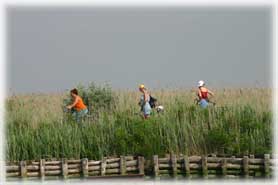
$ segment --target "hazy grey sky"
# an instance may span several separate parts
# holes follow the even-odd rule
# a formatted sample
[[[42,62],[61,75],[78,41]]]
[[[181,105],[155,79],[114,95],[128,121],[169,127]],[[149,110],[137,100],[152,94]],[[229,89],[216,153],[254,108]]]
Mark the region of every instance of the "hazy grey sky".
[[[8,88],[17,93],[34,92],[56,92],[71,88],[78,83],[87,83],[91,81],[100,82],[110,82],[113,88],[126,88],[137,89],[138,84],[143,83],[152,88],[167,87],[195,87],[198,80],[203,79],[211,86],[218,87],[252,86],[257,85],[271,87],[272,17],[271,8],[267,7],[256,8],[222,7],[215,8],[203,7],[171,8],[143,8],[138,7],[128,8],[84,8],[80,7],[72,8],[59,8],[35,7],[31,8],[11,7],[7,9],[8,18],[7,22],[8,80]]]

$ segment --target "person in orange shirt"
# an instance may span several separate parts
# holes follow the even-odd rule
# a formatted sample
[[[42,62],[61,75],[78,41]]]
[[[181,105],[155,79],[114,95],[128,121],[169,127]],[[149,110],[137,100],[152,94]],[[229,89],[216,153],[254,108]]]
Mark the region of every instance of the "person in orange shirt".
[[[82,98],[79,96],[78,95],[78,90],[74,88],[70,92],[70,94],[73,99],[74,100],[72,104],[67,106],[67,109],[73,109],[73,115],[78,123],[79,121],[80,123],[80,119],[85,116],[88,112],[88,110],[86,106],[83,102]]]

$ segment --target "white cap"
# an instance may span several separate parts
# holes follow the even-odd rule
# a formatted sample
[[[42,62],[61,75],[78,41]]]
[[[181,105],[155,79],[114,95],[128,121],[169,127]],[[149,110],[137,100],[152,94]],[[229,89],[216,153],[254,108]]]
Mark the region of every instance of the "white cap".
[[[205,82],[202,80],[201,79],[198,83],[198,87],[201,87],[205,85]]]

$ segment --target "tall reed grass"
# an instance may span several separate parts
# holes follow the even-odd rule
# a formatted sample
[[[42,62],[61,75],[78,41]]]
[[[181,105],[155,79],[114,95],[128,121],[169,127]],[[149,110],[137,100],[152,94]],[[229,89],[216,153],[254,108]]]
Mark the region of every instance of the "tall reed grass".
[[[64,121],[63,100],[69,93],[52,95],[42,94],[8,97],[6,107],[6,160],[22,160],[57,157],[78,158],[86,157],[94,159],[98,159],[103,156],[138,154],[148,157],[155,154],[162,155],[167,152],[185,153],[189,155],[225,152],[231,154],[260,154],[272,152],[272,124],[271,89],[252,89],[224,89],[214,90],[216,95],[213,101],[217,102],[216,106],[205,109],[201,109],[194,104],[195,91],[179,89],[175,90],[157,90],[150,93],[165,107],[165,112],[161,114],[154,113],[149,120],[144,120],[137,114],[140,109],[137,104],[141,93],[134,91],[112,91],[117,100],[113,110],[104,110],[98,111],[98,118],[93,121],[84,122],[80,124],[70,121]],[[93,102],[92,109],[97,109]]]

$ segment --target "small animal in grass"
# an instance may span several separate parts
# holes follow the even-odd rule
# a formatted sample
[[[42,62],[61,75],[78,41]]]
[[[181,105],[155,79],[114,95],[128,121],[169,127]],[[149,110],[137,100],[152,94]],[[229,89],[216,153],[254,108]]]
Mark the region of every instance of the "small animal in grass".
[[[164,112],[164,107],[162,105],[158,105],[158,103],[157,99],[153,97],[150,95],[150,100],[149,101],[151,108],[156,110],[158,112],[156,113],[160,113]]]
[[[157,106],[156,109],[157,113],[163,113],[164,111],[164,107],[161,105]]]

